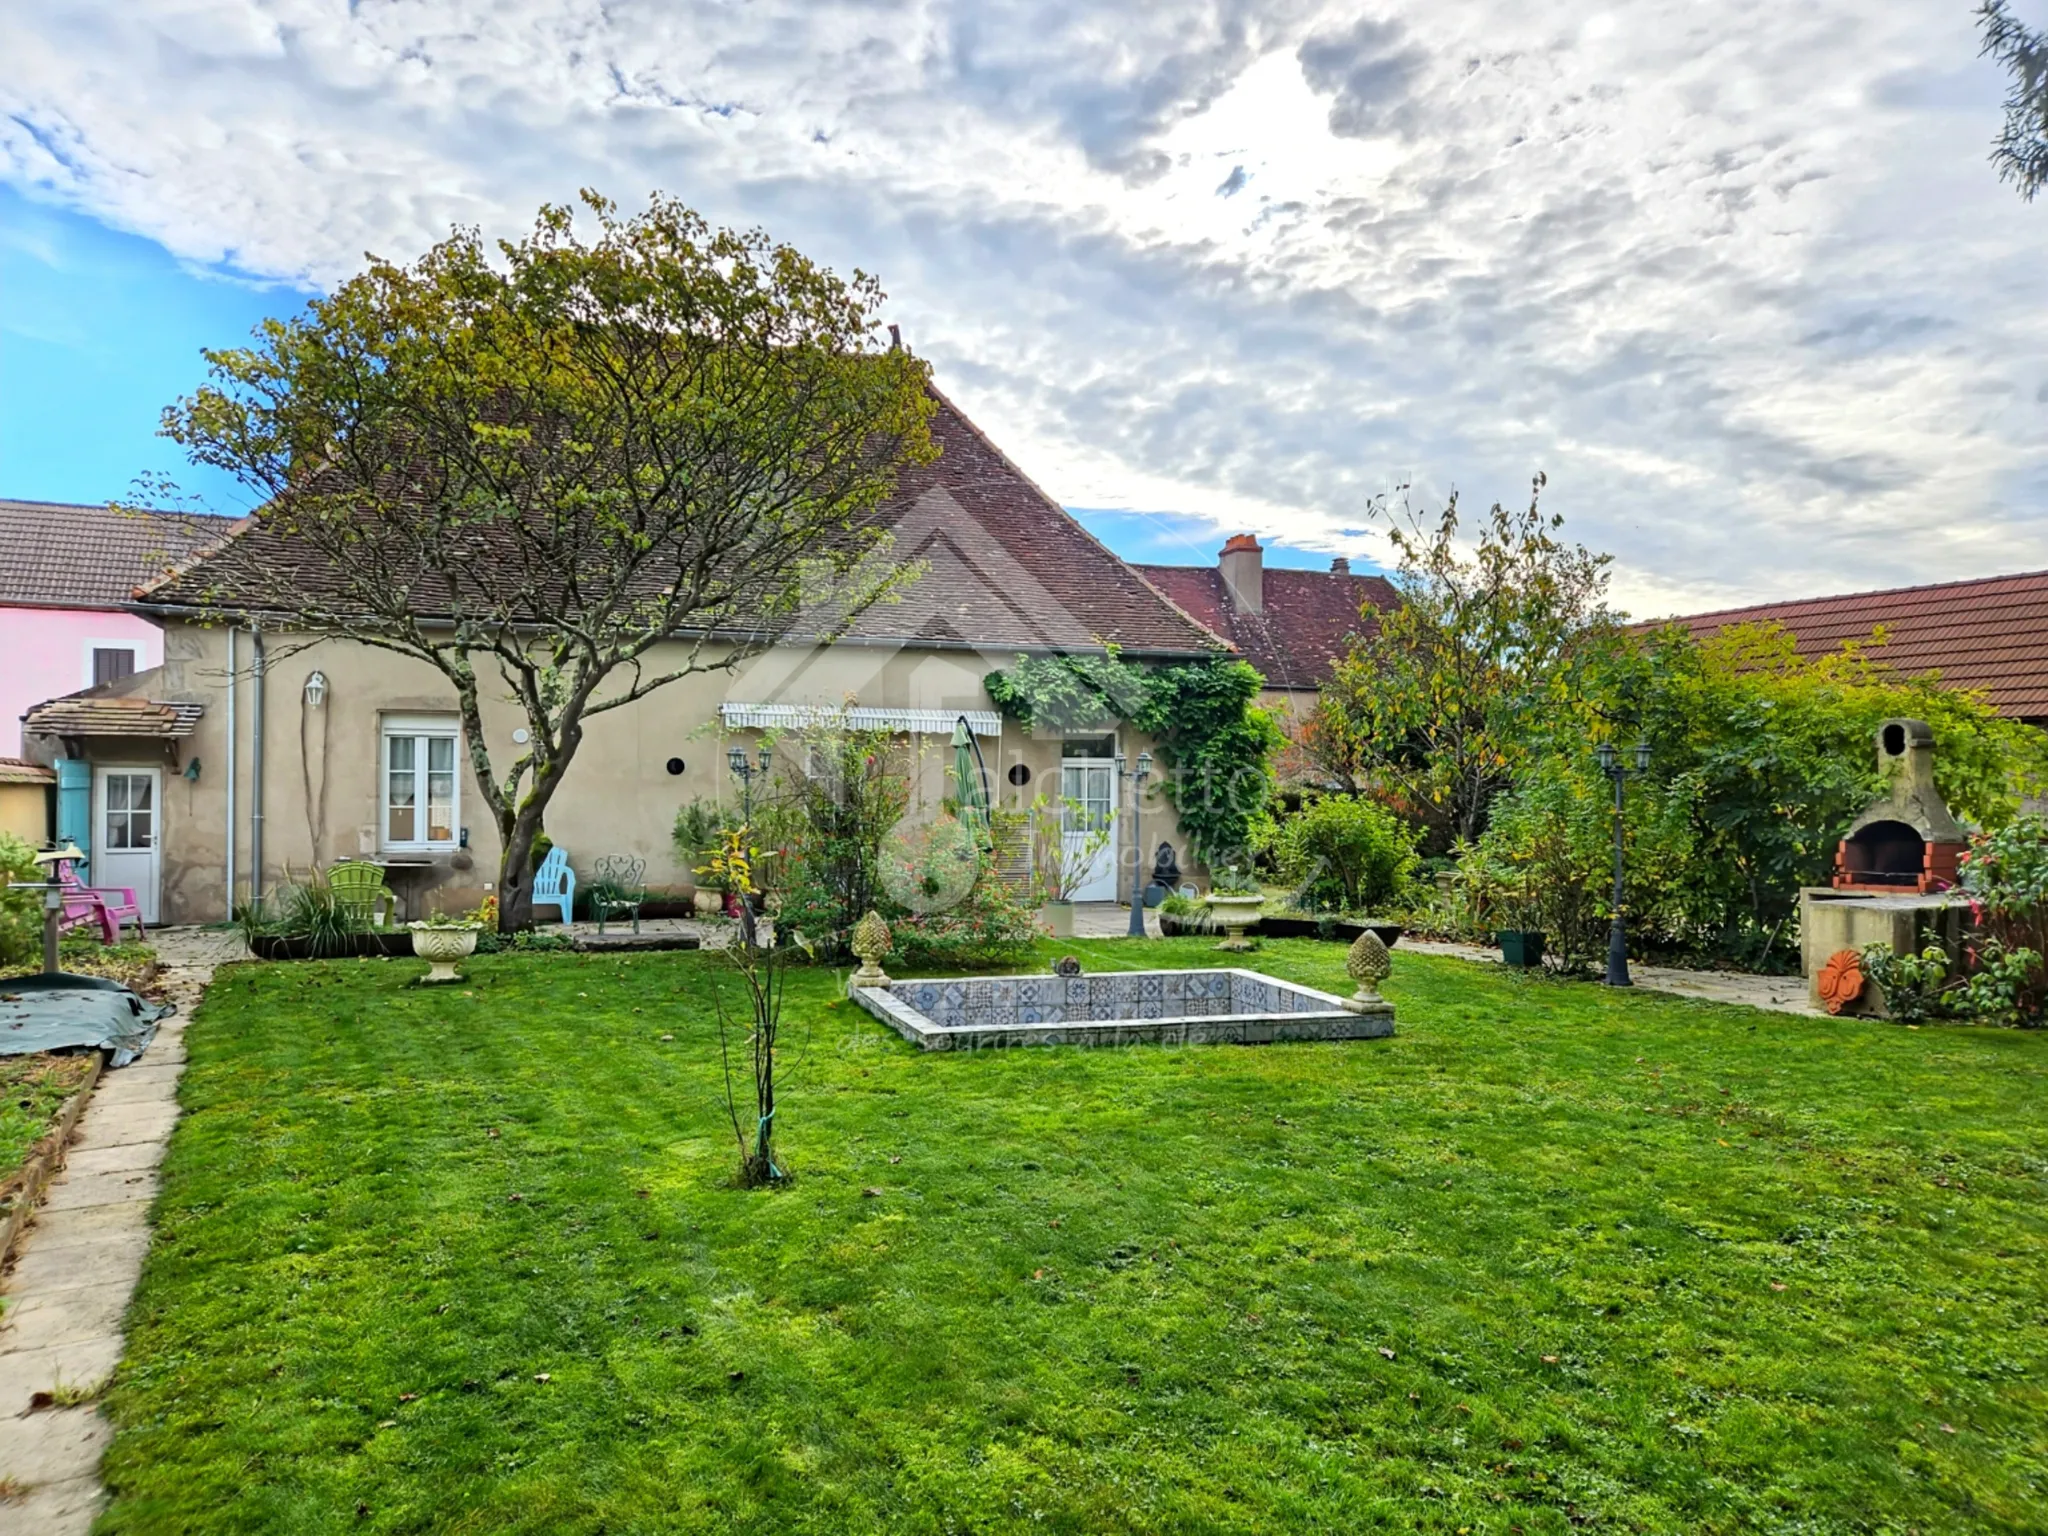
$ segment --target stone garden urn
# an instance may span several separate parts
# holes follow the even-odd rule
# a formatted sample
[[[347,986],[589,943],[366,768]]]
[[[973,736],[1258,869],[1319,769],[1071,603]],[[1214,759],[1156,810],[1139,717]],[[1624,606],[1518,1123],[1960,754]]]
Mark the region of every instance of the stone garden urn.
[[[455,968],[455,962],[473,955],[478,941],[478,930],[472,926],[436,926],[417,922],[410,925],[414,954],[430,962],[430,970],[421,980],[422,984],[452,983],[462,979]]]
[[[1264,901],[1262,894],[1219,894],[1212,891],[1204,900],[1216,925],[1224,930],[1225,938],[1214,946],[1218,950],[1239,952],[1253,949],[1253,942],[1244,937],[1244,930],[1259,917]]]

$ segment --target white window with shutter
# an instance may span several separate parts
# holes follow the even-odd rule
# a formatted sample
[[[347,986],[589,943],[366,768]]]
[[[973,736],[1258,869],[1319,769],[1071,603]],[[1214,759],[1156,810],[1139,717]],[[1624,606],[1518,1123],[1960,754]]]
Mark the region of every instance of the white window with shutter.
[[[454,716],[385,716],[382,729],[381,814],[381,847],[390,852],[418,852],[451,849],[459,842],[459,723]]]

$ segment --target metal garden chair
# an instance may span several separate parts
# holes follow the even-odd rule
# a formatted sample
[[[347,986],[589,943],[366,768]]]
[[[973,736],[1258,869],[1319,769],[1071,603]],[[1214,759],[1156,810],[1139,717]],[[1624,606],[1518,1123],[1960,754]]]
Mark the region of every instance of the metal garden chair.
[[[630,912],[632,919],[632,933],[640,933],[641,907],[646,898],[644,883],[645,860],[637,857],[622,855],[609,855],[599,859],[589,890],[590,905],[598,923],[599,934],[603,936],[608,917],[617,912]]]

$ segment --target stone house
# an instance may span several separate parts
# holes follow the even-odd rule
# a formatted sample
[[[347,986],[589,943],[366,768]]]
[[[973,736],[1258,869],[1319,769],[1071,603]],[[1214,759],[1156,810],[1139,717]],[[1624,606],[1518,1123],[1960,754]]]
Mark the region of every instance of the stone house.
[[[1022,808],[1040,793],[1073,798],[1114,832],[1078,898],[1108,900],[1129,889],[1135,859],[1131,792],[1116,763],[1156,745],[1128,729],[1068,735],[1025,731],[997,714],[981,680],[1023,654],[1119,652],[1131,660],[1160,662],[1216,656],[1231,645],[1092,538],[942,395],[930,426],[941,457],[904,474],[884,515],[898,557],[927,567],[897,602],[872,608],[836,644],[783,643],[726,670],[693,675],[587,722],[585,743],[547,814],[548,832],[582,873],[607,853],[644,857],[650,885],[682,887],[691,879],[669,836],[679,807],[693,799],[732,804],[742,792],[726,764],[731,745],[755,753],[765,733],[850,707],[853,723],[898,731],[911,743],[916,804],[926,814],[949,792],[950,737],[963,714],[981,747],[997,803]],[[473,790],[450,688],[432,667],[348,640],[294,634],[259,613],[232,627],[206,623],[207,611],[234,610],[238,543],[269,533],[246,522],[227,540],[141,593],[128,610],[163,627],[162,664],[29,709],[25,722],[34,756],[91,787],[93,879],[136,887],[150,921],[218,922],[252,889],[342,858],[382,861],[410,916],[474,904],[497,879],[498,833]],[[1145,847],[1167,838],[1187,862],[1186,843],[1153,778],[1142,809]],[[485,699],[486,732],[501,763],[525,734],[517,705]]]
[[[186,559],[229,526],[221,519],[183,514],[134,512],[99,506],[0,500],[0,658],[0,755],[19,755],[21,715],[31,706],[49,698],[151,669],[162,663],[162,629],[153,619],[133,610],[136,591]]]

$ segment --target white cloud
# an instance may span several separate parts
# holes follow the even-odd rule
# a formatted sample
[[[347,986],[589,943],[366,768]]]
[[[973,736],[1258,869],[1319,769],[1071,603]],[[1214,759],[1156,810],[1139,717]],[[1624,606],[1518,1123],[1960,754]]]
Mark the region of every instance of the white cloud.
[[[1976,55],[1968,8],[1939,0],[1889,6],[1456,2],[1366,9],[1272,0],[718,4],[709,0],[84,1],[10,11],[0,33],[0,175],[210,264],[331,283],[370,250],[409,256],[459,220],[504,233],[588,183],[630,204],[654,187],[885,278],[907,331],[958,399],[1053,492],[1079,505],[1185,511],[1330,550],[1372,547],[1353,535],[1366,494],[1407,473],[1473,501],[1518,497],[1539,466],[1579,536],[1618,555],[1617,591],[1645,611],[2048,564],[2048,207],[2021,205],[1984,162],[2002,85]]]

